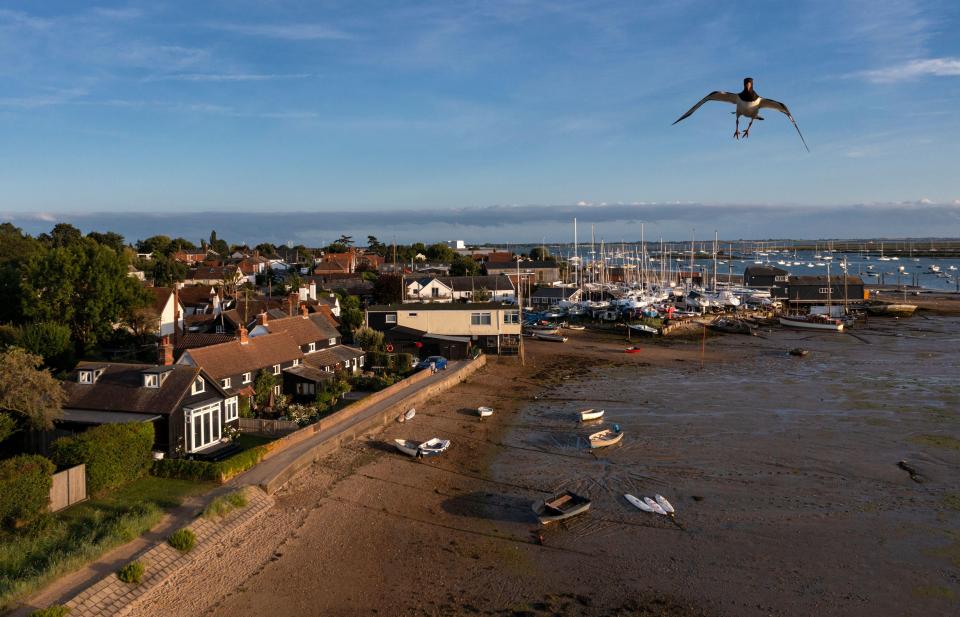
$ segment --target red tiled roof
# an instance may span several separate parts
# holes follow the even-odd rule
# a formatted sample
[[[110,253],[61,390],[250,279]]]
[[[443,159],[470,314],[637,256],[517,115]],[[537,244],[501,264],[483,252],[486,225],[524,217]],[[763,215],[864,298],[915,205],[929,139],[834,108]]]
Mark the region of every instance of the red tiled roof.
[[[185,351],[184,357],[189,356],[195,364],[201,367],[212,377],[217,379],[254,371],[275,365],[287,363],[303,356],[299,346],[288,333],[283,332],[251,338],[245,345],[235,341]]]

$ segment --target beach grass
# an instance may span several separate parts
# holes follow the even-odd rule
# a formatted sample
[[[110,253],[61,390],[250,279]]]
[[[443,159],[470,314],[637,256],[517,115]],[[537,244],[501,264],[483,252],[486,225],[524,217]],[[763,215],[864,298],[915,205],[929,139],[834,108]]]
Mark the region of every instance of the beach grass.
[[[247,506],[248,500],[245,490],[238,490],[225,495],[218,496],[211,501],[203,511],[203,517],[209,519],[221,518],[234,510]]]
[[[157,524],[166,510],[177,506],[190,495],[209,490],[213,484],[148,477],[144,477],[108,495],[80,503],[56,514],[48,515],[30,527],[12,532],[0,532],[0,610],[10,607],[14,603],[39,589],[59,576],[80,567],[112,549],[136,538]]]

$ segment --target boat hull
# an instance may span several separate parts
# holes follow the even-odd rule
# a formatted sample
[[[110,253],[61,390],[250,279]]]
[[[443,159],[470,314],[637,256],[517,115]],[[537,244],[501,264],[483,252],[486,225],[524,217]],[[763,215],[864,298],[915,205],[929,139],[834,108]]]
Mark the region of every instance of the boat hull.
[[[843,331],[844,327],[843,323],[824,322],[801,320],[788,318],[780,316],[779,320],[781,325],[794,328],[833,331]]]
[[[580,420],[585,422],[586,421],[596,420],[602,418],[606,410],[595,410],[591,409],[579,412]]]
[[[595,449],[614,445],[620,442],[624,436],[624,432],[614,432],[609,429],[590,435],[589,439],[591,449]]]

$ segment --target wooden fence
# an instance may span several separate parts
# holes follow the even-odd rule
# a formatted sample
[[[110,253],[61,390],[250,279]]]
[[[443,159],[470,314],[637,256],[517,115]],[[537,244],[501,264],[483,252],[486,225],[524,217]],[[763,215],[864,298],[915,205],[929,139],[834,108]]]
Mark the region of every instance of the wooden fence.
[[[251,418],[239,418],[239,427],[241,431],[270,435],[283,435],[291,433],[301,428],[296,422],[285,420],[278,420]]]
[[[50,512],[56,512],[87,498],[85,465],[81,464],[55,474],[51,477],[53,481],[50,491]]]

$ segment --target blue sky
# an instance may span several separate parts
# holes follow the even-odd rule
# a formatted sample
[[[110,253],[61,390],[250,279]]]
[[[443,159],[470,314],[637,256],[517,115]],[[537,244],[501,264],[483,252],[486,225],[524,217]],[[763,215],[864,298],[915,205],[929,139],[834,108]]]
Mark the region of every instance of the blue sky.
[[[483,2],[306,2],[254,1],[82,3],[5,1],[0,11],[0,218],[22,221],[79,220],[99,212],[204,212],[236,217],[255,212],[294,211],[318,214],[310,234],[336,234],[322,227],[322,214],[466,209],[469,228],[433,231],[492,239],[515,231],[477,232],[476,214],[514,207],[526,211],[581,204],[586,220],[609,204],[638,204],[635,219],[651,220],[654,210],[704,204],[716,209],[663,224],[659,232],[678,236],[694,222],[732,237],[744,230],[743,209],[811,206],[813,211],[907,202],[921,215],[904,233],[960,236],[960,118],[960,2],[607,2],[570,0]],[[672,122],[711,89],[738,90],[743,76],[754,76],[757,91],[789,105],[813,152],[807,154],[787,119],[771,111],[745,141],[733,141],[733,117],[726,106],[712,102],[676,127]],[[807,233],[830,237],[856,235],[856,229],[834,229],[826,219]],[[518,235],[534,240],[567,232],[548,225]],[[417,229],[379,228],[376,214],[366,217],[379,234],[415,235]],[[778,236],[775,215],[766,227],[748,230],[757,235]],[[886,235],[903,235],[895,216]],[[923,216],[924,205],[936,205],[936,215]]]

